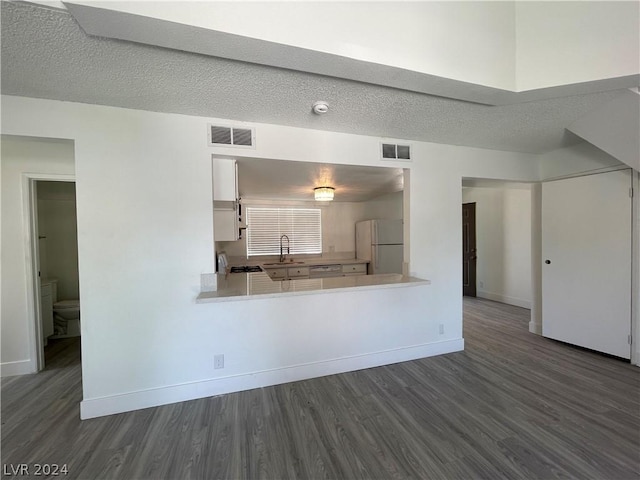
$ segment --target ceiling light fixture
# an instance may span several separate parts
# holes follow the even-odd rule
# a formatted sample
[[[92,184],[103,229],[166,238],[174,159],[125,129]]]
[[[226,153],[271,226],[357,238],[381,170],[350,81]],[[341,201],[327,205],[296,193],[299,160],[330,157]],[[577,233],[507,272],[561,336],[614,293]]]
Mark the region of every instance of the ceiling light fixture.
[[[313,104],[312,109],[312,111],[316,114],[321,115],[328,112],[328,104],[324,101],[317,101]]]
[[[332,201],[334,197],[334,193],[335,189],[332,187],[315,187],[314,190],[314,197],[316,201]]]

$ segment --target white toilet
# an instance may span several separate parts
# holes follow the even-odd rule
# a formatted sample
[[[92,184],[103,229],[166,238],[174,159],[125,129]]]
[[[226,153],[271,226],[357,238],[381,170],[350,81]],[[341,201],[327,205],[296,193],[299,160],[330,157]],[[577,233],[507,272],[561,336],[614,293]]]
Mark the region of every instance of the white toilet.
[[[64,300],[53,303],[54,325],[54,334],[57,336],[80,336],[80,305],[79,300],[75,299],[76,300]]]

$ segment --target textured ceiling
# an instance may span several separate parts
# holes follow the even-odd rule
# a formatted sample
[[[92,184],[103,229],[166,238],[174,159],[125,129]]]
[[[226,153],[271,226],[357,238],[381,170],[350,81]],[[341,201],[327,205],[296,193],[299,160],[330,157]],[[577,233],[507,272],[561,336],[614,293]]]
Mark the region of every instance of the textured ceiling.
[[[315,19],[319,25],[329,12],[343,11],[344,18],[336,19],[336,31],[330,31],[325,43],[327,48],[312,49],[245,36],[248,32],[237,34],[191,25],[188,19],[198,12],[198,18],[224,17],[225,13],[217,2],[185,2],[178,12],[186,14],[186,19],[180,16],[174,21],[164,20],[160,17],[129,13],[119,8],[138,8],[144,4],[139,2],[115,3],[115,10],[94,5],[86,5],[65,1],[65,5],[82,29],[89,35],[133,42],[228,59],[351,80],[409,91],[488,105],[506,105],[638,86],[640,74],[595,80],[517,92],[425,73],[419,70],[395,67],[383,60],[379,63],[361,60],[333,52],[330,44],[336,34],[345,35],[338,25],[352,24],[354,18],[362,19],[380,4],[382,9],[389,8],[382,3],[356,3],[348,6],[358,11],[341,10],[350,2],[335,2],[316,11]],[[242,24],[251,24],[251,19],[263,12],[263,23],[273,20],[270,33],[289,28],[297,29],[300,23],[308,23],[310,19],[295,13],[296,8],[291,8],[291,16],[284,20],[283,8],[293,3],[266,2],[262,6],[250,2],[245,9],[228,11],[228,24],[233,25],[236,16],[244,17]],[[429,10],[415,10],[417,4],[422,8],[430,2],[401,2],[394,10],[396,20],[419,11],[428,16]],[[388,39],[382,36],[380,45],[367,43],[369,50],[386,49],[395,44],[394,54],[398,59],[404,56],[396,54],[403,48],[398,36]],[[431,42],[435,40],[423,37],[408,25],[404,38]],[[369,28],[388,28],[389,16],[385,18],[384,26],[377,24],[373,12],[369,22],[359,22]],[[476,65],[475,72],[483,71],[489,61],[475,57],[471,53],[457,63],[473,59],[486,65]],[[177,14],[170,1],[142,11],[158,15],[166,4]],[[312,24],[307,26],[307,40],[314,40],[319,33]],[[459,47],[466,52],[473,52],[474,46],[460,42]],[[462,9],[468,16],[476,7],[468,5]],[[356,28],[345,44],[359,43],[353,35]],[[477,40],[473,32],[469,32],[468,43]],[[493,50],[496,59],[505,53]],[[461,29],[465,21],[459,18]],[[309,3],[304,9],[313,8]],[[278,11],[277,17],[269,16]]]
[[[2,1],[2,94],[106,105],[145,110],[217,117],[250,122],[259,122],[349,133],[522,152],[541,153],[579,142],[579,138],[565,131],[565,127],[591,110],[620,95],[620,90],[502,106],[488,106],[323,76],[240,62],[122,41],[89,36],[84,33],[68,12],[26,4]],[[320,117],[311,113],[311,106],[315,100],[326,100],[330,106],[330,112]]]
[[[335,187],[335,201],[346,202],[357,202],[369,200],[375,197],[403,190],[403,170],[399,168],[372,167],[332,164],[326,164],[263,159],[237,158],[239,193],[243,199],[256,199],[313,201],[313,188],[323,186]]]

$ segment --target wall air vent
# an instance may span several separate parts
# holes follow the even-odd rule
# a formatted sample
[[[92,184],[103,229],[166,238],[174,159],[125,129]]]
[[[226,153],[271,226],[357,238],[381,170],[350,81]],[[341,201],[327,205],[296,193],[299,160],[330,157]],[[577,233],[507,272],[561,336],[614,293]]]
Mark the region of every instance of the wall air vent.
[[[406,144],[382,143],[381,148],[382,160],[390,160],[411,161],[411,146]]]
[[[255,148],[255,129],[251,128],[244,128],[224,126],[210,125],[208,134],[209,146],[226,146],[246,148]]]

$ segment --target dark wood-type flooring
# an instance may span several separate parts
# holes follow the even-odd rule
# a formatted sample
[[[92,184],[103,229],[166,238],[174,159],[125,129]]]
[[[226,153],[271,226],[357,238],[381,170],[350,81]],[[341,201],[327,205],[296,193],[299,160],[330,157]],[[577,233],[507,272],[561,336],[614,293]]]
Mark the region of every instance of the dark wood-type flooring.
[[[347,478],[422,479],[519,478],[640,479],[640,369],[625,362],[539,337],[528,332],[529,310],[478,299],[465,299],[464,328],[466,351],[426,359],[88,420],[80,421],[81,382],[79,340],[60,341],[48,349],[48,368],[39,374],[2,379],[2,467],[39,463],[68,464],[68,478],[99,479],[232,479]]]

